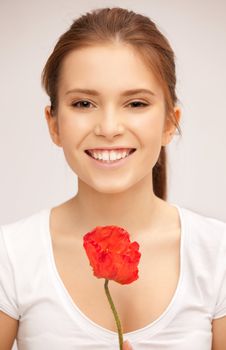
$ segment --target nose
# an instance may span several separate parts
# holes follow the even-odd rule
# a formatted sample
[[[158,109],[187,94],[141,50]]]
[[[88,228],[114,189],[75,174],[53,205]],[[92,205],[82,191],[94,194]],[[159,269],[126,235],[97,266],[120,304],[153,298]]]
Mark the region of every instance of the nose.
[[[99,115],[99,118],[95,126],[94,131],[97,136],[103,136],[108,139],[111,139],[118,135],[122,134],[124,131],[124,125],[122,124],[122,120],[118,117],[116,112],[110,111],[105,111],[103,114]]]

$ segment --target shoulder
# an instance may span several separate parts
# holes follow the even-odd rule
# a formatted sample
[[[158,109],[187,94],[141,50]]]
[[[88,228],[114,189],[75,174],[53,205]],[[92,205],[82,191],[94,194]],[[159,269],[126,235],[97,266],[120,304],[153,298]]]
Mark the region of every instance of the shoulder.
[[[215,268],[217,264],[221,265],[224,260],[226,265],[226,223],[218,219],[202,214],[190,209],[182,207],[177,207],[180,211],[181,223],[181,228],[183,233],[184,241],[184,251],[191,264],[198,264],[204,267],[208,266],[210,270]],[[221,269],[220,267],[217,269]]]
[[[14,251],[25,250],[31,244],[35,245],[39,237],[40,239],[40,234],[48,223],[48,216],[50,209],[44,209],[37,212],[33,214],[10,223],[6,224],[0,226],[0,249],[9,249],[9,251]],[[3,243],[4,245],[5,248],[3,248]]]
[[[205,215],[193,210],[183,207],[177,207],[181,212],[181,218],[183,222],[184,228],[187,232],[191,239],[205,239],[207,243],[209,240],[213,244],[215,241],[217,245],[221,242],[226,241],[226,222],[210,216]]]
[[[204,215],[189,209],[180,207],[177,209],[181,210],[182,228],[185,234],[184,237],[184,260],[186,265],[186,269],[190,271],[192,276],[195,276],[195,284],[194,279],[190,282],[193,289],[197,287],[199,288],[199,294],[202,290],[202,296],[207,300],[209,305],[211,308],[212,318],[222,317],[226,315],[226,223],[218,219]]]
[[[51,209],[47,208],[39,211],[30,215],[17,220],[7,224],[0,225],[2,232],[6,232],[8,236],[9,235],[13,235],[15,236],[25,232],[31,228],[39,228],[39,227],[42,223],[44,215],[48,213]]]

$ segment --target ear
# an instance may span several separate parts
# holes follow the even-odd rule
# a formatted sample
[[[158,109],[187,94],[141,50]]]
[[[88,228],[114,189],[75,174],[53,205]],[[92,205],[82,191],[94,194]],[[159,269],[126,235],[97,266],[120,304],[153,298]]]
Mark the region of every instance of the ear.
[[[56,145],[60,147],[62,146],[61,144],[59,132],[59,128],[57,116],[53,115],[52,115],[50,106],[46,106],[45,109],[45,117],[47,122],[50,135],[52,140]]]
[[[176,130],[176,127],[172,121],[169,117],[167,117],[164,128],[162,136],[162,146],[165,146],[170,143],[173,138],[174,134]],[[181,109],[177,106],[175,106],[173,112],[173,114],[172,119],[176,119],[177,123],[179,124],[181,116]]]

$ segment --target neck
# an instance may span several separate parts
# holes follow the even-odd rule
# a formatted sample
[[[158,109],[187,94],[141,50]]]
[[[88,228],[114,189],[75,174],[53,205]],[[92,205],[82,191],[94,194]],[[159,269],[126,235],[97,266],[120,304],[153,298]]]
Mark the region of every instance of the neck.
[[[159,214],[159,209],[166,203],[154,195],[153,191],[152,178],[149,176],[140,181],[132,187],[123,192],[117,193],[100,193],[83,182],[79,178],[78,183],[78,192],[75,197],[70,200],[71,212],[75,213],[74,218],[79,225],[79,229],[84,233],[88,232],[97,226],[116,225],[124,228],[130,233],[131,237],[135,237],[148,230],[153,229],[158,226],[161,221]]]

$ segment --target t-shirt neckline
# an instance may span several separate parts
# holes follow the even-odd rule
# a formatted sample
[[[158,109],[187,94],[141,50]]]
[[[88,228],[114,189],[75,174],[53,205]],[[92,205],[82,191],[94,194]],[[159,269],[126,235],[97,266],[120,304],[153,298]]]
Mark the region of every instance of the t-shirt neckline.
[[[47,252],[49,256],[51,265],[51,270],[53,274],[53,278],[56,283],[57,288],[59,289],[64,300],[70,307],[71,315],[78,320],[78,316],[85,330],[90,332],[96,337],[100,337],[108,342],[115,341],[115,337],[119,337],[117,333],[101,326],[93,321],[81,311],[72,298],[62,280],[56,266],[53,250],[52,239],[50,228],[50,216],[52,208],[49,207],[43,210],[44,217],[43,224],[44,224],[43,229],[44,234],[47,241]],[[175,204],[170,203],[177,208],[180,220],[181,233],[180,238],[180,269],[178,282],[174,293],[169,304],[160,316],[155,320],[149,324],[132,332],[123,333],[124,338],[134,342],[135,341],[143,340],[146,335],[150,336],[155,334],[167,324],[174,315],[173,308],[178,300],[179,303],[179,294],[182,288],[181,287],[184,274],[184,254],[186,234],[186,228],[184,222],[183,208]]]

